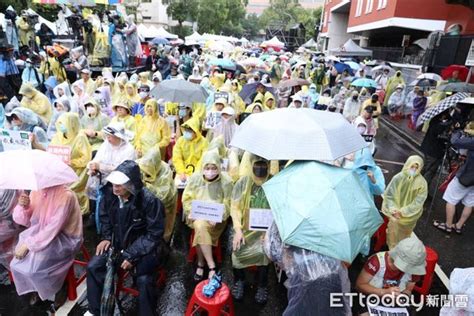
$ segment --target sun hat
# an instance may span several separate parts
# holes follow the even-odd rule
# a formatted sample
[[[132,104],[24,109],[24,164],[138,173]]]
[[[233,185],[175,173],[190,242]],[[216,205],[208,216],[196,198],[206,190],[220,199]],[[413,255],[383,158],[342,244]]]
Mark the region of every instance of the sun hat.
[[[394,260],[394,264],[397,268],[405,273],[416,275],[426,275],[426,250],[424,245],[418,238],[414,237],[409,237],[399,242],[389,253],[390,257]]]
[[[116,137],[126,141],[130,141],[133,137],[133,133],[125,129],[125,125],[123,123],[117,122],[113,122],[103,128],[103,133],[108,134]]]

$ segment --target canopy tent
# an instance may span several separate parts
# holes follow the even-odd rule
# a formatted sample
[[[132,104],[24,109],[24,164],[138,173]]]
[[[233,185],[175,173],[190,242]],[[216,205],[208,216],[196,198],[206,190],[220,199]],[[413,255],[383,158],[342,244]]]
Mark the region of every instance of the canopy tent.
[[[232,42],[230,43],[235,43],[239,40],[237,38],[230,36],[217,35],[213,34],[205,33],[202,36],[202,38],[206,41],[216,41],[216,42],[221,41]]]
[[[155,29],[156,29],[156,33],[154,33],[154,36],[157,37],[162,37],[168,39],[177,39],[178,37],[178,35],[172,34],[165,30],[162,26],[157,29],[154,26],[151,26]]]
[[[332,55],[339,56],[372,56],[372,51],[367,49],[362,48],[358,45],[351,39],[349,39],[345,44],[340,47],[335,49],[331,49],[330,52]]]
[[[185,37],[185,45],[189,45],[187,46],[194,45],[198,45],[205,42],[205,40],[198,32],[194,32],[192,35]]]
[[[250,43],[249,42],[249,40],[244,37],[242,37],[242,38],[237,41],[244,44]]]
[[[304,44],[303,43],[302,47],[307,48],[317,48],[318,44],[317,46],[316,40],[315,42],[313,38],[312,38]]]
[[[266,48],[268,47],[277,48],[281,49],[282,48],[286,45],[282,42],[276,37],[276,36],[271,39],[267,41],[261,42],[263,43],[259,46]]]

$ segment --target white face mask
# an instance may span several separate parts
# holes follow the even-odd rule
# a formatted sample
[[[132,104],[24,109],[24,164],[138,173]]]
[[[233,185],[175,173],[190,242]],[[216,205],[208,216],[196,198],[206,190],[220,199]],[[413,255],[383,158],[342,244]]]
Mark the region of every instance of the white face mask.
[[[145,92],[143,91],[139,93],[139,97],[142,99],[146,98],[148,96],[148,92]]]
[[[366,127],[360,126],[361,127],[357,127],[357,130],[360,135],[364,134],[366,130]]]
[[[96,115],[97,112],[95,107],[93,106],[88,106],[86,109],[86,111],[89,116],[93,116]]]
[[[208,169],[210,170],[204,170],[203,173],[204,177],[208,180],[212,180],[213,179],[218,175],[218,171],[216,170]]]
[[[412,168],[408,170],[409,175],[412,177],[416,175],[417,169],[414,169]]]

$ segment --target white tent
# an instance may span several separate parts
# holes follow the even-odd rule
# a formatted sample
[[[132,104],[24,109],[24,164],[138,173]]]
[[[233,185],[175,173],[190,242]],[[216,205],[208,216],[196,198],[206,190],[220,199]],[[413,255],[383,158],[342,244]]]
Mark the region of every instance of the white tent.
[[[198,32],[194,32],[192,35],[185,37],[185,44],[189,46],[194,45],[198,45],[205,42],[205,40]]]
[[[282,42],[281,42],[276,36],[271,39],[267,41],[262,42],[261,46],[264,47],[273,47],[282,48],[286,45]]]
[[[345,44],[340,47],[335,49],[331,49],[330,52],[332,55],[339,56],[372,56],[372,51],[367,49],[362,48],[355,43],[352,39],[349,39]]]
[[[239,40],[237,38],[229,36],[218,35],[205,33],[202,36],[202,38],[206,41],[210,41],[208,40],[215,41],[224,41],[234,43],[235,43]]]
[[[242,37],[242,38],[237,41],[244,44],[250,43],[249,42],[249,40],[244,37]]]
[[[160,37],[168,39],[177,39],[178,37],[177,35],[173,34],[172,34],[167,31],[162,27],[161,27],[159,28],[158,28],[155,34],[155,37]]]
[[[302,47],[307,48],[316,48],[318,46],[316,42],[315,42],[313,38],[312,38],[304,44],[303,43]]]

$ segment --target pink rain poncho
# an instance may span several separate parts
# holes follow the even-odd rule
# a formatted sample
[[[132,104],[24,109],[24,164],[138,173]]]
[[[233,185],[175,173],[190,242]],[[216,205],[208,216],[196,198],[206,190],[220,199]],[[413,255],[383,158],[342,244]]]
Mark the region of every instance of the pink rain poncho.
[[[12,213],[13,209],[17,202],[19,196],[18,191],[12,190],[0,190],[0,265],[2,265],[6,268],[9,269],[10,262],[13,257],[13,252],[17,242],[18,236],[21,231],[21,227],[13,221]]]
[[[25,243],[30,252],[21,260],[14,258],[11,262],[10,266],[15,282],[17,293],[21,295],[36,291],[42,300],[54,300],[55,295],[62,286],[69,268],[73,262],[75,255],[80,248],[82,241],[82,219],[78,201],[76,195],[69,189],[63,185],[31,192],[30,197],[30,206],[26,209],[18,205],[13,212],[13,219],[19,224],[28,228],[20,234],[17,248]]]

